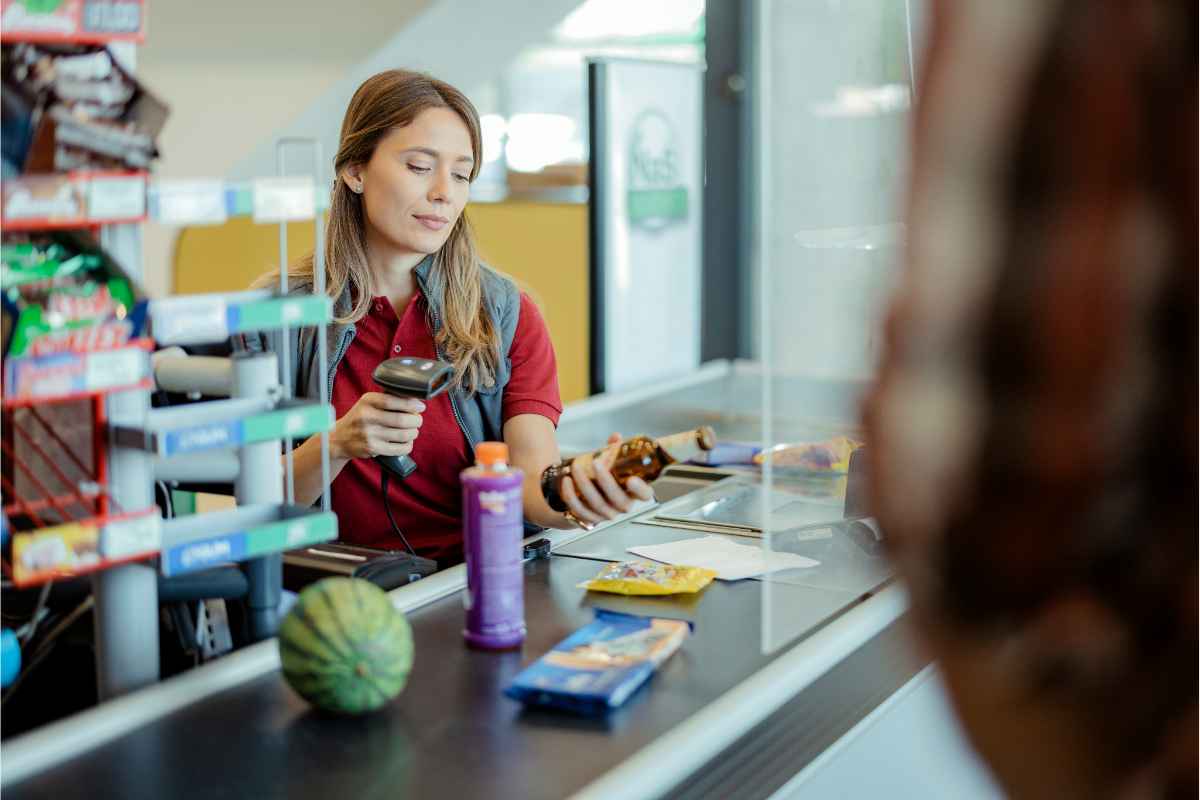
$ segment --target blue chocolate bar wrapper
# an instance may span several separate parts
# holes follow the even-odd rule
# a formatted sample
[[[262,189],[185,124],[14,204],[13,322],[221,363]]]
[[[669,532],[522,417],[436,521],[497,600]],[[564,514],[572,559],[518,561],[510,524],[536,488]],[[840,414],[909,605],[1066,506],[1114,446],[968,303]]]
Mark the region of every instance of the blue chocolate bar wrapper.
[[[653,675],[659,665],[678,649],[692,629],[687,621],[643,617],[598,610],[594,621],[576,631],[519,674],[505,690],[507,696],[526,704],[553,707],[591,716],[602,715],[620,706]]]

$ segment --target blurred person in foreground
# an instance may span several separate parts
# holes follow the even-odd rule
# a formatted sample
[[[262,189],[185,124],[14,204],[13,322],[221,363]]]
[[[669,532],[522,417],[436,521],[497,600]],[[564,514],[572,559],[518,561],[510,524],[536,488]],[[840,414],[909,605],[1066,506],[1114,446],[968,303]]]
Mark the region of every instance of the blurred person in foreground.
[[[888,319],[887,354],[866,411],[874,474],[874,502],[911,595],[912,613],[923,642],[940,664],[952,700],[972,742],[1013,797],[1197,797],[1197,737],[1197,5],[1157,0],[935,0],[929,52],[918,91],[906,271]]]

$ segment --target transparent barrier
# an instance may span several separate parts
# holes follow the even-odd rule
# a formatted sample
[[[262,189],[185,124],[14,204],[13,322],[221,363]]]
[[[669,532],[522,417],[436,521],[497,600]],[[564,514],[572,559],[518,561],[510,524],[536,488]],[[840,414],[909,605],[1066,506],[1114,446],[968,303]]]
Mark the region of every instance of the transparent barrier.
[[[861,402],[880,354],[881,320],[902,252],[901,200],[906,174],[911,77],[909,7],[905,0],[847,0],[837,3],[796,3],[762,0],[756,27],[758,100],[754,135],[758,150],[756,339],[760,367],[761,465],[738,481],[718,485],[669,511],[693,521],[742,526],[742,535],[758,537],[768,572],[763,577],[763,649],[769,652],[799,639],[887,582],[891,575],[880,533],[861,499],[861,455],[851,475],[851,455],[865,443],[859,422]]]

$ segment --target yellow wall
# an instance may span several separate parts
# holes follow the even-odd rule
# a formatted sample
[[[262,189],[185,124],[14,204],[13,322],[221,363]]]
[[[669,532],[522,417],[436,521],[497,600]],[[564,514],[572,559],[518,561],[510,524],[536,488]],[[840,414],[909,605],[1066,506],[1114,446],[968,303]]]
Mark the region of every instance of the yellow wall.
[[[583,204],[508,202],[472,204],[466,213],[474,226],[483,259],[514,278],[539,306],[546,319],[558,359],[560,387],[564,403],[588,396],[588,282],[587,207]],[[243,290],[255,278],[274,268],[278,261],[278,226],[256,225],[241,217],[219,226],[190,227],[182,230],[175,246],[172,293],[179,294]],[[288,258],[292,260],[311,251],[315,234],[312,223],[288,225]]]

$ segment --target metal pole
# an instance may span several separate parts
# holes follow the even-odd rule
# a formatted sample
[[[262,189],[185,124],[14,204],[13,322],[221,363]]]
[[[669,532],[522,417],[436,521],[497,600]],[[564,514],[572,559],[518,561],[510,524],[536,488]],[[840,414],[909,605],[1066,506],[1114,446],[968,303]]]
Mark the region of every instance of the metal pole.
[[[289,327],[285,318],[280,329],[280,338],[281,344],[279,382],[283,389],[283,398],[290,399],[293,395],[291,372],[291,351],[289,339]],[[279,270],[280,276],[279,291],[281,297],[288,295],[288,257],[287,222],[282,220],[279,224]],[[289,505],[294,503],[294,475],[293,440],[289,437],[285,440],[286,486],[286,498]],[[282,178],[285,174],[285,148],[288,142],[285,138],[276,142],[276,156],[277,174]]]
[[[157,573],[153,566],[137,563],[110,568],[93,575],[93,589],[95,598],[94,621],[98,696],[102,702],[156,682],[159,678],[159,627]],[[153,477],[148,454],[137,449],[120,447],[109,439],[111,512],[143,510],[153,505]],[[108,418],[113,425],[142,426],[149,406],[149,393],[143,389],[112,394],[108,400]]]
[[[247,610],[249,637],[253,642],[275,636],[279,625],[278,612],[282,588],[282,555],[276,553],[242,562],[241,567],[248,580]],[[239,452],[240,467],[235,484],[236,504],[243,506],[266,504],[279,505],[284,499],[279,454],[280,440],[270,440],[242,446]],[[235,397],[249,397],[278,396],[276,357],[272,353],[239,354],[233,358],[233,388]]]
[[[318,207],[314,213],[315,236],[314,259],[314,294],[319,297],[326,296],[324,212]],[[330,401],[328,380],[327,325],[323,322],[317,332],[319,373],[321,380],[320,403],[327,407]],[[327,512],[331,511],[330,484],[329,431],[322,431],[320,435],[321,450],[322,502],[322,511]],[[323,149],[319,139],[314,139],[314,178],[315,186],[321,186],[319,179],[322,171]]]

